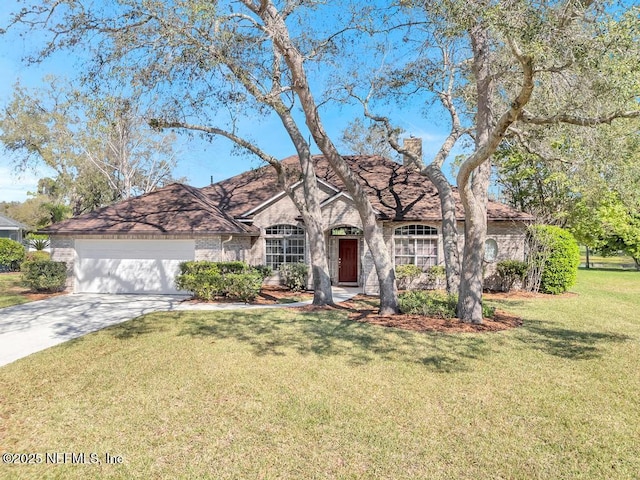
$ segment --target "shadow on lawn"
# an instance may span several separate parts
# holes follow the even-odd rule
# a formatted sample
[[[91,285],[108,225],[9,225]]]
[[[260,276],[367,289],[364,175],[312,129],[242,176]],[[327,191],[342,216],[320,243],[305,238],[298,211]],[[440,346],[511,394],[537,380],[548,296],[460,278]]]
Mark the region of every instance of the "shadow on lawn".
[[[603,348],[610,344],[628,341],[632,338],[626,335],[611,333],[582,331],[563,328],[558,328],[556,323],[537,320],[526,320],[520,330],[526,334],[520,338],[528,347],[542,351],[548,354],[574,360],[587,360],[601,357],[604,352]]]
[[[488,354],[490,350],[484,339],[470,335],[451,336],[433,333],[416,333],[403,330],[378,327],[345,319],[342,312],[328,311],[320,313],[299,313],[249,312],[235,311],[232,318],[220,314],[208,316],[204,319],[192,314],[184,320],[184,329],[178,334],[199,337],[211,337],[236,340],[250,345],[255,355],[287,355],[292,350],[301,355],[316,355],[321,357],[340,356],[347,358],[352,364],[361,365],[379,359],[417,363],[437,372],[452,372],[469,370],[471,360],[480,359]]]

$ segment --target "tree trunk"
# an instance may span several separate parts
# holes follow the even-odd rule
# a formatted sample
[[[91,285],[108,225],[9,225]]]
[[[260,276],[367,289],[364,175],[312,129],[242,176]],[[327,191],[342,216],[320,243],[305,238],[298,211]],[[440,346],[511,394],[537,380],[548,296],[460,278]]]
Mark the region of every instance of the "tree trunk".
[[[322,213],[320,205],[320,192],[310,151],[309,145],[304,139],[288,110],[283,109],[283,105],[278,105],[278,112],[284,126],[293,142],[298,154],[302,177],[304,196],[302,200],[295,198],[294,192],[289,192],[290,196],[300,212],[305,222],[308,240],[312,269],[311,269],[314,294],[312,305],[319,306],[333,304],[333,299],[326,250],[326,245],[322,222]]]
[[[457,310],[458,318],[464,322],[480,324],[483,318],[482,311],[483,267],[484,245],[486,233],[486,209],[473,195],[469,185],[465,191],[460,187],[462,201],[465,208],[465,239],[462,269]]]
[[[440,168],[430,163],[422,171],[437,188],[440,200],[442,219],[442,232],[446,279],[446,286],[448,294],[453,294],[458,293],[460,282],[460,257],[458,243],[458,236],[456,219],[455,202],[451,186],[443,174]]]
[[[303,57],[290,40],[287,28],[282,17],[271,2],[262,2],[259,8],[249,2],[244,1],[248,7],[263,19],[266,30],[291,71],[295,93],[300,100],[306,123],[317,145],[352,197],[361,219],[365,239],[371,253],[379,280],[380,296],[380,314],[398,314],[397,291],[394,266],[386,244],[383,238],[383,233],[366,193],[347,164],[327,135],[319,116],[317,106],[310,89],[303,63]]]
[[[305,198],[301,211],[307,228],[312,268],[312,276],[314,292],[313,305],[318,306],[333,304],[333,299],[327,258],[326,245],[322,222],[322,214],[320,204],[320,194],[313,164],[308,146],[305,141],[306,148],[302,149],[302,154],[298,157],[301,165]]]
[[[589,246],[586,246],[586,268],[589,269],[590,269],[590,251]]]
[[[487,193],[491,167],[490,160],[486,159],[471,171],[463,165],[458,176],[458,188],[465,211],[465,241],[457,313],[460,320],[469,323],[482,323],[483,258],[486,229]],[[493,81],[489,66],[490,64],[488,34],[483,25],[479,24],[471,28],[469,32],[471,40],[474,61],[473,66],[477,97],[476,129],[475,142],[476,151],[486,147],[490,140],[492,127],[491,100],[493,93]]]

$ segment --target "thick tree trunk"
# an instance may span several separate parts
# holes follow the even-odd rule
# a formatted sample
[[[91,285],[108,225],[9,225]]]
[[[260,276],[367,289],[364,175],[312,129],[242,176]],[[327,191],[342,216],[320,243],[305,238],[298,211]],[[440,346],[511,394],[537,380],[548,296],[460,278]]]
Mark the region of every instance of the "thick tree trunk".
[[[304,199],[295,198],[294,192],[289,192],[290,196],[300,212],[305,222],[312,268],[311,272],[314,292],[313,305],[318,306],[333,304],[333,299],[326,250],[326,245],[322,222],[322,213],[320,205],[320,192],[310,151],[309,145],[304,139],[288,110],[283,109],[281,104],[278,109],[280,118],[295,146],[298,155],[301,168],[304,195]]]
[[[446,286],[448,294],[453,294],[458,293],[460,282],[460,258],[455,206],[455,200],[453,196],[453,189],[440,169],[436,165],[430,164],[423,169],[422,171],[436,187],[440,198],[442,221],[442,231],[446,278]]]
[[[464,322],[478,324],[482,322],[483,261],[486,230],[486,206],[476,199],[471,191],[470,184],[464,189],[460,186],[461,199],[465,208],[465,241],[457,310],[458,318]]]
[[[473,323],[482,323],[483,258],[486,233],[486,218],[488,185],[491,166],[490,159],[486,158],[470,172],[471,164],[463,165],[458,176],[458,188],[465,211],[465,241],[459,297],[457,309],[458,318],[464,322]],[[490,70],[490,57],[488,34],[484,27],[479,24],[469,30],[474,58],[473,70],[475,78],[477,101],[475,147],[477,152],[489,145],[492,131],[492,116],[491,101],[493,94],[493,81]]]
[[[333,299],[327,258],[326,245],[322,222],[322,214],[320,204],[320,194],[313,164],[307,143],[306,151],[299,157],[303,178],[303,188],[305,195],[305,203],[301,211],[307,228],[312,268],[312,275],[314,292],[313,305],[318,306],[333,304]]]
[[[311,92],[303,63],[303,57],[290,40],[287,28],[282,17],[271,2],[262,2],[258,9],[255,5],[245,1],[248,7],[263,19],[267,31],[277,49],[283,56],[291,72],[295,92],[301,103],[307,125],[317,145],[352,197],[361,219],[365,239],[370,250],[379,280],[380,296],[380,314],[398,314],[397,293],[393,264],[374,211],[364,190],[345,161],[327,135],[319,116],[316,103]]]

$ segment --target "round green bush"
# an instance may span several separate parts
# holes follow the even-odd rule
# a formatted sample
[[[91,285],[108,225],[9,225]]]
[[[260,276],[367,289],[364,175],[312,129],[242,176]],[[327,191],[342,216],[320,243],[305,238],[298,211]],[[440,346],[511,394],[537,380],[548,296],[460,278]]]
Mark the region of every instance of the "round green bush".
[[[67,265],[63,262],[59,262],[47,260],[37,260],[24,262],[21,267],[24,284],[30,288],[33,292],[55,292],[64,290],[67,276]]]
[[[305,263],[290,263],[288,264],[282,264],[280,267],[282,282],[286,287],[293,291],[299,291],[304,290],[306,286],[309,268]]]
[[[10,239],[4,238],[0,238],[0,270],[17,271],[20,269],[20,265],[23,261],[25,257],[25,247],[20,243]]]
[[[529,268],[527,263],[519,260],[503,260],[498,262],[496,268],[497,273],[500,280],[503,291],[508,292],[512,290],[517,281],[523,282],[527,274]]]
[[[402,265],[395,266],[396,278],[399,288],[406,289],[410,287],[412,283],[420,277],[422,273],[422,269],[418,266],[413,264],[406,264]]]
[[[529,228],[529,264],[531,269],[540,271],[540,291],[544,293],[557,294],[565,292],[575,284],[580,259],[579,246],[571,233],[556,226],[542,225],[534,225]]]
[[[50,260],[51,256],[49,252],[44,251],[40,251],[36,251],[28,252],[25,257],[25,262],[33,261]]]

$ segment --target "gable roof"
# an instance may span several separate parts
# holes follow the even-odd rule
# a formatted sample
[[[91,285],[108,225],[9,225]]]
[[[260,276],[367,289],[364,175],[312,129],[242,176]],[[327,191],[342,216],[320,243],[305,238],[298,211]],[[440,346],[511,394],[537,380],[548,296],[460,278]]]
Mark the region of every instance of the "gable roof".
[[[66,234],[191,234],[197,233],[206,234],[212,233],[258,235],[260,231],[254,227],[240,223],[214,205],[199,189],[181,184],[175,183],[141,196],[128,199],[110,206],[54,224],[42,230],[43,233]]]
[[[25,225],[17,221],[3,215],[0,215],[0,230],[24,230],[30,228]]]
[[[414,170],[380,156],[345,156],[344,158],[367,192],[372,205],[382,219],[397,221],[436,221],[442,219],[437,189],[427,178]],[[217,207],[236,218],[243,217],[251,218],[251,214],[278,198],[282,195],[282,189],[277,186],[275,169],[268,165],[263,167],[240,174],[202,189]],[[491,220],[530,221],[532,216],[501,203],[490,201],[487,208],[487,217]],[[347,195],[343,184],[322,155],[313,156],[317,178],[343,195]],[[295,178],[300,176],[299,157],[293,156],[280,161],[287,173]],[[457,191],[454,187],[457,219],[464,220],[464,212]],[[328,203],[331,197],[323,201]]]

